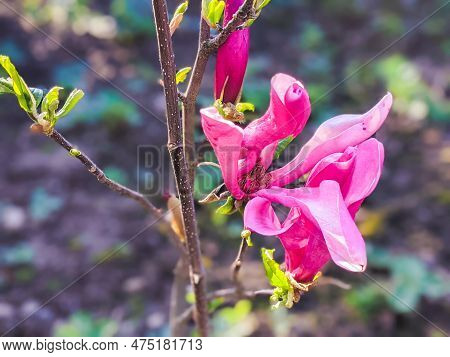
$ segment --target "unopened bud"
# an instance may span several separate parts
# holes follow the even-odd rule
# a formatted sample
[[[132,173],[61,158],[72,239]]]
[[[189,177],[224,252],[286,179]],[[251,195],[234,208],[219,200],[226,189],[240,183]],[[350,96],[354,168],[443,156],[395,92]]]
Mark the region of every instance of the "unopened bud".
[[[187,11],[189,3],[189,1],[185,1],[179,5],[175,11],[174,15],[169,25],[170,29],[171,37],[180,25],[183,20],[183,16],[186,11]]]
[[[81,151],[77,149],[73,148],[69,151],[69,155],[73,156],[74,157],[79,157],[81,155]]]
[[[253,243],[251,239],[251,231],[249,230],[243,230],[241,233],[241,238],[246,240],[246,242],[248,247],[252,247],[253,245]]]
[[[241,238],[244,239],[248,239],[251,235],[251,231],[246,229],[242,231],[241,234]]]
[[[43,127],[40,125],[36,123],[33,123],[30,127],[30,131],[34,134],[42,134],[43,132]]]

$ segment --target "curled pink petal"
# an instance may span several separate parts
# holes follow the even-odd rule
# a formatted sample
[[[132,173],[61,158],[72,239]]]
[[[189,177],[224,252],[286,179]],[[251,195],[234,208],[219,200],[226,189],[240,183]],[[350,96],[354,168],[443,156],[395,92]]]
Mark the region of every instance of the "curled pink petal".
[[[220,164],[224,182],[228,189],[235,198],[240,199],[244,196],[244,192],[240,189],[238,181],[238,164],[241,153],[241,148],[243,137],[243,131],[240,127],[229,121],[222,118],[215,108],[212,107],[200,110],[202,118],[202,126],[205,134],[212,146]]]
[[[270,106],[264,116],[250,123],[244,130],[244,139],[243,146],[254,151],[260,152],[267,146],[290,135],[297,136],[301,131],[306,123],[311,111],[311,108],[308,94],[302,83],[298,81],[294,78],[285,74],[277,74],[272,79],[271,83]]]
[[[234,32],[230,35],[225,43],[218,49],[215,76],[215,99],[222,98],[224,103],[235,103],[239,99],[247,66],[249,55],[249,39],[250,35],[249,28],[245,28]],[[227,0],[224,15],[224,26],[228,23],[245,0]]]
[[[299,217],[298,211],[296,209],[292,209],[286,219],[281,224],[271,205],[271,201],[260,197],[256,197],[249,201],[245,208],[244,215],[244,226],[252,231],[265,235],[271,236],[275,236],[285,232],[292,226]]]
[[[292,161],[283,167],[272,172],[272,185],[284,186],[294,181],[312,169],[318,161],[331,154],[344,151],[349,146],[357,145],[372,136],[382,125],[388,114],[392,104],[392,95],[388,92],[371,110],[364,114],[360,115],[341,115],[333,118],[323,123],[317,130],[313,136]]]
[[[332,154],[322,160],[313,168],[306,184],[309,187],[318,187],[323,180],[333,180],[339,183],[344,200],[352,216],[354,217],[363,200],[373,192],[381,176],[384,158],[384,149],[382,143],[373,138],[362,143],[356,147],[349,147],[343,154]]]
[[[264,167],[266,169],[268,169],[272,163],[275,152],[277,148],[279,142],[277,141],[267,146],[262,150],[260,155],[261,163]]]

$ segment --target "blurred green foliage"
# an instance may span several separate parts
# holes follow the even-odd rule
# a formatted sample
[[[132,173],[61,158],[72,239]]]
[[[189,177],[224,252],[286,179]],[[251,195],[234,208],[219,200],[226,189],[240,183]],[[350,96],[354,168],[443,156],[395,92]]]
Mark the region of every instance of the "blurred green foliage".
[[[151,15],[150,2],[135,0],[113,0],[111,4],[111,13],[116,19],[118,23],[119,33],[119,37],[123,39],[131,39],[137,36],[144,36],[147,38],[155,34],[155,28],[152,16]]]
[[[397,254],[390,252],[387,248],[376,247],[369,245],[368,250],[368,257],[370,264],[374,267],[383,268],[389,271],[391,279],[389,283],[392,291],[388,293],[388,303],[394,311],[405,313],[417,308],[421,297],[426,297],[430,299],[435,299],[450,295],[450,285],[448,277],[432,268],[428,266],[425,262],[411,254]]]
[[[93,263],[102,263],[107,261],[110,262],[130,258],[132,254],[132,249],[125,243],[118,243],[96,254],[93,258]]]
[[[251,315],[252,305],[251,301],[247,300],[240,300],[232,307],[226,307],[218,310],[212,319],[211,323],[214,336],[221,336],[225,337],[238,336],[247,336],[252,333],[255,325],[255,317]]]
[[[142,118],[136,104],[113,89],[106,89],[93,94],[91,93],[82,100],[77,107],[77,111],[73,113],[71,120],[63,121],[60,126],[65,128],[72,127],[77,124],[89,124],[104,123],[108,127],[114,127],[122,123],[127,124],[131,126],[135,126],[141,123]]]
[[[108,318],[94,318],[89,312],[83,311],[77,311],[69,317],[68,322],[57,324],[54,329],[53,337],[110,337],[115,335],[118,329],[118,325],[116,321]]]
[[[129,181],[129,177],[127,172],[120,168],[115,166],[106,166],[104,170],[105,175],[112,180],[119,183],[123,185],[127,185]]]
[[[194,196],[197,200],[201,200],[207,195],[215,188],[219,186],[222,182],[222,177],[220,169],[216,167],[210,166],[202,166],[197,168],[196,173],[196,178],[194,186]]]
[[[370,266],[374,268],[386,269],[389,277],[380,279],[377,277],[370,279],[368,283],[354,288],[347,293],[346,300],[349,305],[357,309],[360,314],[363,318],[368,319],[383,309],[390,309],[397,313],[410,313],[417,309],[421,298],[424,297],[432,300],[444,297],[450,295],[450,285],[448,277],[443,272],[439,272],[428,266],[419,258],[409,254],[395,254],[384,248],[368,245],[368,258]]]
[[[57,212],[63,205],[63,199],[58,196],[50,194],[47,190],[42,187],[37,187],[32,193],[30,199],[29,208],[30,214],[32,219],[36,221],[43,221],[49,218],[53,214]]]
[[[29,243],[18,243],[10,246],[0,246],[0,266],[13,266],[27,264],[32,264],[35,253],[32,247]]]

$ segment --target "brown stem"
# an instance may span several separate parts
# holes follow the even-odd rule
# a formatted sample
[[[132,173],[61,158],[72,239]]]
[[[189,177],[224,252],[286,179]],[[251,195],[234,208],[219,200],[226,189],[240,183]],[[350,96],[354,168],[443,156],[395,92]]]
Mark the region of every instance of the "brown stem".
[[[232,19],[228,23],[222,30],[219,34],[205,44],[204,51],[211,54],[219,48],[237,28],[244,24],[247,20],[251,18],[254,14],[253,4],[254,0],[245,0],[245,1],[234,15]]]
[[[194,203],[191,183],[183,145],[183,137],[182,122],[178,107],[178,96],[175,78],[176,74],[175,59],[170,32],[166,0],[153,0],[153,10],[156,27],[160,61],[165,93],[167,122],[168,126],[168,147],[175,176],[178,194],[181,202],[183,220],[189,259],[190,276],[195,298],[195,318],[199,334],[206,337],[208,333],[208,314],[205,287],[205,275],[201,257]]]
[[[187,304],[185,299],[186,293],[186,287],[189,282],[188,266],[187,257],[186,258],[181,257],[178,262],[174,270],[174,278],[171,289],[170,304],[170,312],[169,316],[171,336],[176,337],[187,336],[188,334],[186,330],[187,321],[179,321],[178,317],[185,309]]]
[[[183,97],[182,113],[185,145],[187,148],[187,157],[190,168],[191,182],[194,182],[195,170],[194,162],[196,161],[195,154],[195,139],[194,141],[196,123],[195,118],[196,102],[200,89],[203,76],[205,71],[209,56],[205,51],[202,51],[202,47],[205,42],[209,40],[210,32],[209,26],[201,16],[200,24],[199,41],[197,54],[191,77],[186,92]]]
[[[73,150],[78,150],[77,155],[73,155],[88,169],[88,171],[97,178],[98,181],[106,186],[110,189],[118,193],[123,196],[130,198],[139,203],[144,209],[158,218],[163,216],[163,212],[152,204],[143,194],[126,187],[108,178],[102,170],[84,153],[75,148],[74,146],[57,131],[53,130],[48,136],[57,143],[69,152]]]

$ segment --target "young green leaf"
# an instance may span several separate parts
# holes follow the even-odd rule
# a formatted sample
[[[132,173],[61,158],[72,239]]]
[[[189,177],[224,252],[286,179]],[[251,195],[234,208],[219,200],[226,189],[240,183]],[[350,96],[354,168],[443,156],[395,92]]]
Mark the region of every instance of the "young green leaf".
[[[236,211],[234,199],[230,196],[229,195],[226,202],[216,210],[216,214],[217,213],[225,215],[230,215],[234,213]]]
[[[216,28],[217,24],[220,20],[223,14],[225,7],[225,1],[221,0],[202,0],[202,15],[205,20],[212,28]]]
[[[260,15],[263,8],[267,6],[271,1],[272,0],[255,0],[253,6],[253,10],[254,8],[255,15],[246,21],[245,25],[246,27],[250,27]]]
[[[219,22],[222,17],[225,7],[225,2],[223,1],[218,1],[214,8],[211,8],[210,10],[209,17],[211,20],[213,24],[215,24],[219,23]]]
[[[265,7],[272,1],[270,0],[256,0],[255,3],[255,9],[256,11],[260,11]]]
[[[67,99],[62,108],[55,115],[56,119],[59,119],[65,116],[71,112],[71,111],[84,96],[84,92],[82,90],[78,89],[74,89],[70,94]]]
[[[0,94],[14,94],[12,78],[0,78]]]
[[[179,14],[183,15],[187,10],[189,5],[189,1],[185,1],[179,5],[176,9],[174,15],[178,15]]]
[[[176,84],[182,83],[186,80],[187,76],[190,72],[192,68],[190,67],[187,67],[183,68],[176,73]]]
[[[64,88],[55,86],[55,87],[51,88],[44,98],[43,99],[41,107],[41,112],[43,113],[47,113],[46,118],[50,121],[52,121],[55,115],[55,111],[58,109],[59,103],[59,92]]]
[[[183,19],[184,14],[187,10],[188,9],[189,1],[185,1],[178,6],[175,11],[172,19],[171,20],[169,25],[171,34],[172,36],[176,30],[180,25]]]
[[[275,249],[270,250],[262,247],[261,251],[261,255],[266,275],[268,279],[270,284],[274,287],[283,289],[283,291],[289,291],[291,287],[289,280],[285,274],[280,268],[278,263],[274,260],[273,255]]]
[[[36,102],[34,97],[25,82],[20,76],[17,71],[15,67],[8,56],[0,55],[0,65],[3,67],[10,77],[12,81],[14,94],[15,94],[18,100],[20,107],[24,110],[29,113],[37,114],[36,109]]]
[[[39,106],[42,100],[44,95],[44,91],[42,89],[36,88],[30,88],[30,90],[35,99],[36,103],[36,108]]]
[[[294,136],[291,135],[286,138],[280,141],[275,151],[273,159],[275,160],[279,159],[279,158],[284,151],[290,143],[294,140]]]

